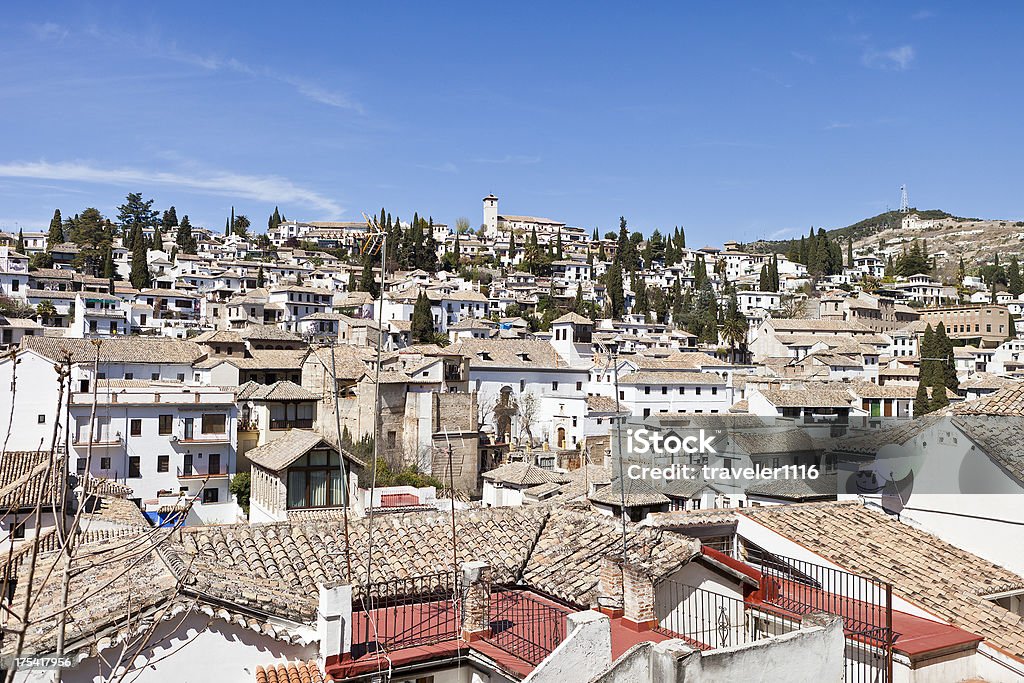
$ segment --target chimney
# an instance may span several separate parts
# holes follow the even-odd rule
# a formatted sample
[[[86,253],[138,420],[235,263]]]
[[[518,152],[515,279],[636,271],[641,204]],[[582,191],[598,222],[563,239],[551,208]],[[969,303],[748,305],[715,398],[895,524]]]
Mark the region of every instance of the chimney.
[[[490,628],[489,619],[489,609],[492,571],[488,562],[478,561],[462,563],[462,636],[465,641],[470,642],[480,639],[489,635]]]
[[[352,625],[352,586],[346,585],[329,586],[322,583],[319,587],[319,600],[317,618],[317,629],[320,643],[319,657],[321,665],[325,668],[351,657]]]
[[[654,609],[654,581],[647,572],[635,565],[627,563],[623,565],[622,579],[623,593],[623,622],[626,627],[636,631],[648,631],[657,625]]]
[[[614,555],[606,555],[601,558],[599,569],[598,602],[598,611],[614,618],[623,616],[623,577],[621,557]]]

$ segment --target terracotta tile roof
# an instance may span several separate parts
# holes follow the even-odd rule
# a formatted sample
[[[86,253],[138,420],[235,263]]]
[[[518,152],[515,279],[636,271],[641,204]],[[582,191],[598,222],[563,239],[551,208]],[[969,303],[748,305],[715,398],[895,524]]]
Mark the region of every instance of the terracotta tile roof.
[[[745,453],[754,455],[813,451],[816,447],[804,429],[788,429],[784,431],[754,432],[730,431],[728,437],[732,446]]]
[[[186,566],[191,562],[198,589],[210,595],[304,621],[315,619],[318,583],[347,579],[344,526],[341,521],[185,528],[180,530],[181,559]],[[434,511],[376,517],[373,522],[371,581],[381,581],[425,575],[452,569],[451,515]],[[516,582],[546,520],[546,510],[536,506],[517,508],[493,508],[463,511],[456,516],[459,561],[482,560],[490,562],[497,583]],[[364,518],[350,520],[349,539],[355,583],[365,584],[368,552],[368,521]]]
[[[306,662],[290,662],[286,664],[269,665],[265,668],[258,665],[255,672],[255,683],[323,683],[325,679],[316,661],[312,660]]]
[[[254,382],[247,382],[238,388],[237,395],[238,400],[280,401],[315,401],[319,397],[291,381],[281,380],[268,385],[261,384]]]
[[[621,376],[619,380],[619,385],[652,385],[656,384],[667,385],[702,385],[725,386],[727,382],[724,378],[712,372],[689,372],[655,371],[642,370]]]
[[[62,506],[67,492],[66,475],[66,460],[59,456],[54,456],[55,472],[47,479],[51,456],[49,452],[9,451],[0,455],[0,510],[11,511],[35,507],[41,496],[45,509],[51,509],[54,505]]]
[[[308,351],[304,349],[295,349],[293,350],[251,350],[251,358],[220,357],[212,360],[225,361],[240,369],[251,370],[273,369],[296,370],[301,369]]]
[[[659,492],[649,483],[645,479],[625,477],[625,507],[637,507],[659,505],[670,502],[666,496]],[[622,506],[622,485],[623,479],[619,477],[606,486],[600,488],[590,495],[589,499],[593,502],[609,505]]]
[[[835,500],[837,493],[837,473],[822,473],[816,478],[781,478],[759,481],[745,488],[747,495],[755,495],[797,502],[819,500]]]
[[[660,528],[698,526],[715,526],[725,524],[735,524],[737,520],[736,510],[732,509],[709,509],[701,510],[675,511],[659,513],[650,513],[639,525]]]
[[[251,462],[271,471],[276,472],[283,470],[311,450],[323,443],[338,451],[338,447],[325,436],[316,432],[302,429],[291,429],[265,444],[246,452],[246,456]],[[362,467],[366,465],[346,451],[342,451],[345,455],[346,459],[357,463]]]
[[[978,373],[959,383],[960,390],[981,389],[989,389],[996,390],[1008,387],[1012,387],[1019,384],[1019,380],[999,376],[988,373]]]
[[[206,355],[206,351],[195,342],[154,337],[117,337],[103,340],[99,347],[99,358],[101,363],[131,363],[192,364]],[[54,361],[62,360],[69,355],[72,363],[92,363],[96,356],[96,347],[91,340],[32,336],[23,339],[23,348],[31,349]]]
[[[1024,383],[1015,383],[1015,384],[999,390],[975,400],[958,405],[953,410],[954,414],[963,415],[997,415],[1024,416]]]
[[[981,597],[1004,591],[1024,589],[1024,577],[958,548],[932,535],[852,501],[846,502],[792,504],[743,509],[737,513],[800,544],[816,554],[846,570],[892,583],[894,593],[953,625],[985,638],[991,644],[1019,658],[1024,656],[1024,618]]]
[[[585,317],[574,312],[569,312],[553,321],[552,324],[572,323],[579,325],[593,325],[593,321]]]
[[[470,368],[478,368],[570,369],[569,364],[559,356],[550,343],[545,341],[505,339],[490,340],[474,339],[464,339],[452,345],[451,349],[460,353],[470,359]]]
[[[239,333],[240,337],[244,340],[251,341],[285,341],[300,342],[302,341],[300,337],[277,326],[272,324],[264,325],[249,325]]]
[[[951,422],[983,451],[986,455],[1016,478],[1018,482],[1024,484],[1024,455],[1020,447],[1020,440],[1024,427],[1024,418],[986,415],[952,416]]]
[[[776,407],[831,407],[835,408],[844,407],[849,408],[853,399],[848,390],[839,388],[809,386],[802,389],[792,389],[786,390],[771,388],[765,388],[757,390]]]
[[[522,577],[527,585],[581,607],[595,604],[601,558],[607,554],[622,554],[622,531],[620,519],[591,511],[555,509],[547,521],[525,566]],[[687,563],[700,552],[700,542],[684,536],[645,527],[630,525],[627,535],[627,556],[630,562],[636,563],[656,579],[665,577]]]
[[[487,480],[520,486],[533,486],[546,483],[564,484],[570,482],[570,477],[565,474],[542,468],[534,464],[523,462],[516,462],[507,464],[483,473],[483,478]]]

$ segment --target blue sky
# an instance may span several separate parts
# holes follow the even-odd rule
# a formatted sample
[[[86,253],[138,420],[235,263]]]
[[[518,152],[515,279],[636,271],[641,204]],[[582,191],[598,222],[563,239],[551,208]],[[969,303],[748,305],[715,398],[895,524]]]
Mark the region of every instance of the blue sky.
[[[620,213],[642,231],[684,224],[691,244],[798,235],[811,225],[840,226],[898,205],[900,184],[907,183],[912,204],[970,216],[1021,218],[1022,98],[1021,3],[847,3],[485,3],[221,3],[15,3],[0,16],[0,227],[44,228],[56,206],[67,215],[93,205],[110,214],[130,190],[219,230],[232,205],[262,227],[275,204],[295,219],[356,219],[383,206],[406,219],[416,210],[452,224],[460,215],[479,225],[483,195],[498,194],[501,212],[547,216],[603,231],[616,228]]]

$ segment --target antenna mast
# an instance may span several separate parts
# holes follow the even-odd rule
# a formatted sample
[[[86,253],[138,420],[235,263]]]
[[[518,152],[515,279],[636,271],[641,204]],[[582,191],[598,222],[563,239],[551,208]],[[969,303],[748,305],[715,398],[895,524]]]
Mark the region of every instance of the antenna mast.
[[[900,213],[905,214],[909,213],[909,205],[907,189],[905,184],[900,186],[901,194]]]

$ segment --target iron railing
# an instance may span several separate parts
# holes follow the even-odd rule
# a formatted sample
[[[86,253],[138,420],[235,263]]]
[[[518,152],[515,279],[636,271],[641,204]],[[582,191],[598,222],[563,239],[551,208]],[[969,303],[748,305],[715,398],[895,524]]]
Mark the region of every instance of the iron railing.
[[[497,647],[535,666],[540,664],[566,637],[566,618],[572,610],[513,586],[493,585],[492,589],[488,617],[490,630],[486,640]]]
[[[773,554],[749,542],[743,542],[743,555],[746,562],[761,571],[763,578],[759,594],[763,603],[796,615],[822,612],[842,617],[846,644],[846,680],[853,682],[889,683],[892,679],[892,646],[897,635],[892,628],[892,586],[887,582],[794,558]]]
[[[780,612],[754,609],[747,605],[742,598],[722,594],[669,580],[665,580],[656,586],[655,614],[658,624],[654,630],[663,634],[683,639],[696,648],[706,650],[745,644],[791,632],[800,628],[800,619]]]
[[[457,638],[460,632],[460,615],[455,597],[459,594],[459,575],[454,572],[441,572],[434,574],[370,583],[362,587],[353,603],[352,644],[353,659],[371,653],[432,644]]]

